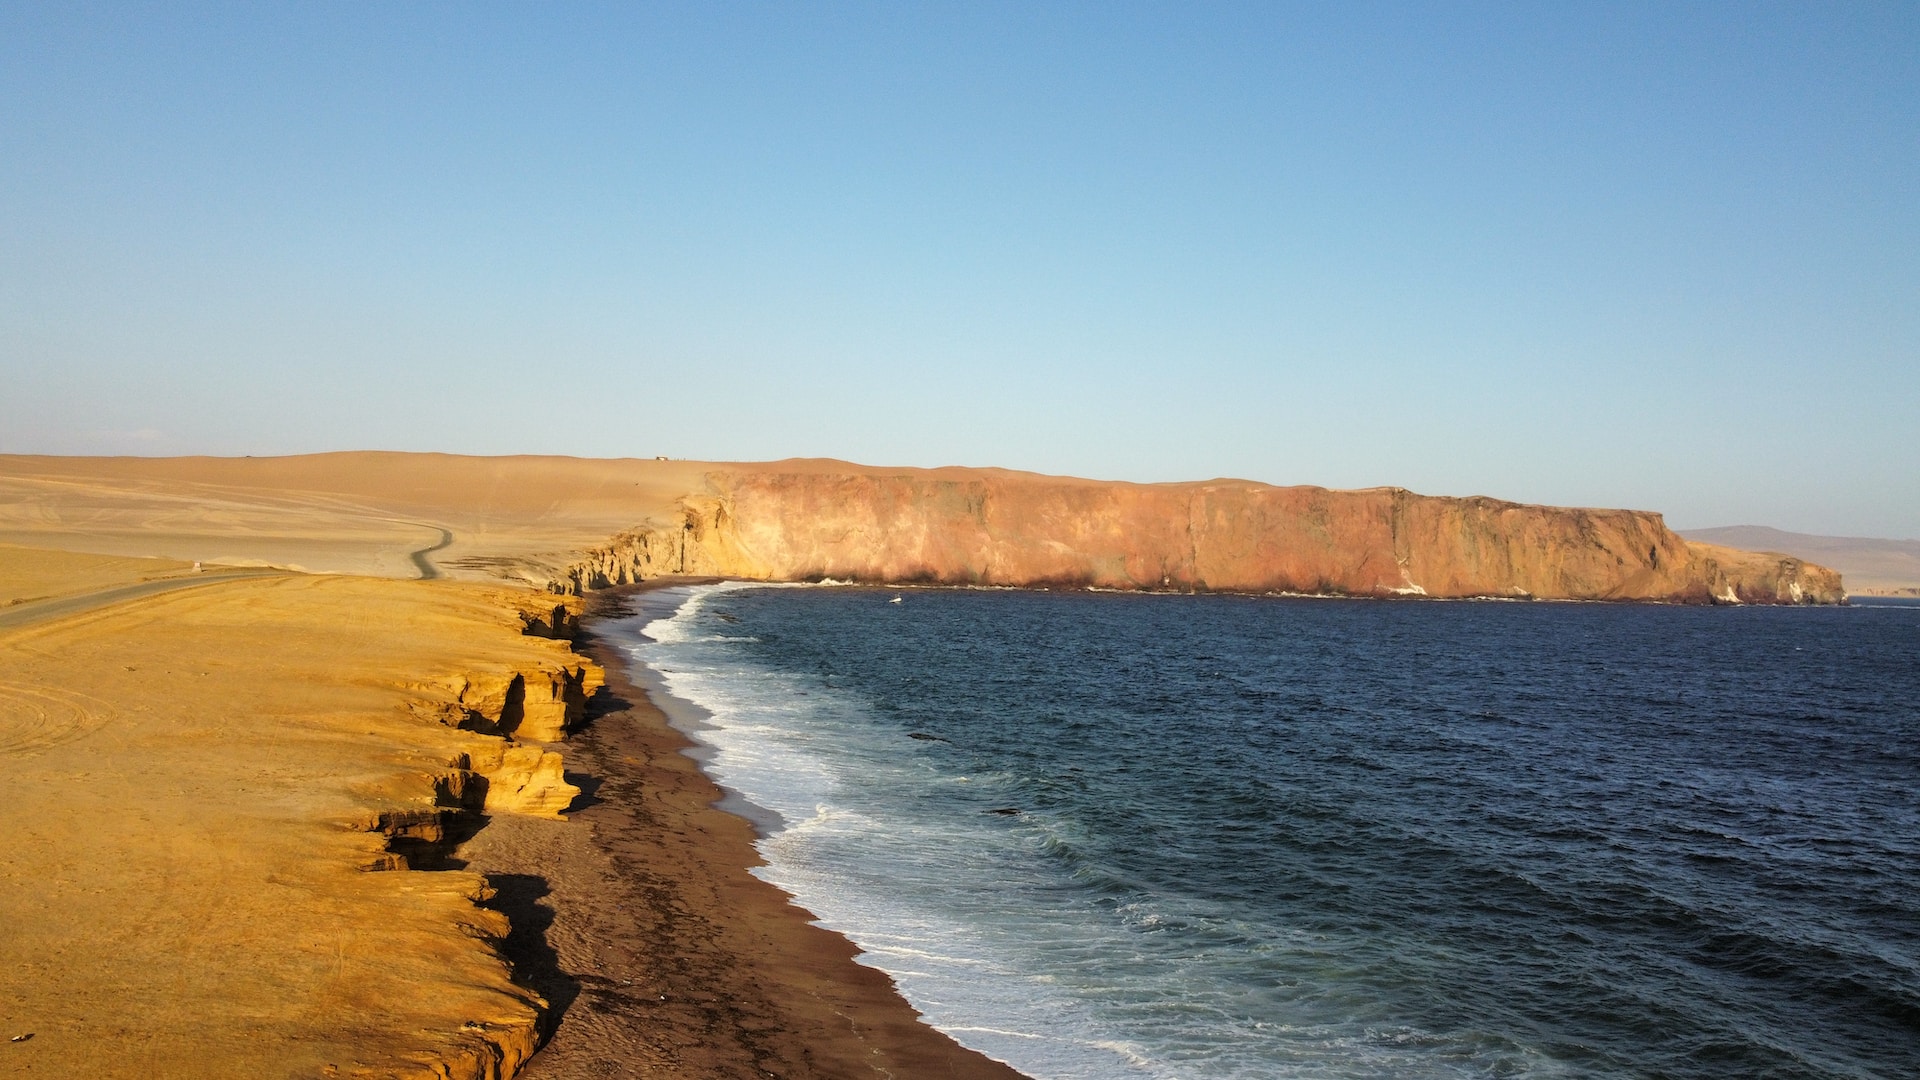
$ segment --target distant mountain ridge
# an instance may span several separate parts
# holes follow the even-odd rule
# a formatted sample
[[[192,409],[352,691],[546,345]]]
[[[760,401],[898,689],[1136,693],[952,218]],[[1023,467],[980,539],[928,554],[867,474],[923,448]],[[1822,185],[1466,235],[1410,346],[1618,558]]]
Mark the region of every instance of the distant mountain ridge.
[[[1920,595],[1920,541],[1826,536],[1791,532],[1763,526],[1742,525],[1677,531],[1690,540],[1753,551],[1778,552],[1840,571],[1850,593],[1857,595]]]

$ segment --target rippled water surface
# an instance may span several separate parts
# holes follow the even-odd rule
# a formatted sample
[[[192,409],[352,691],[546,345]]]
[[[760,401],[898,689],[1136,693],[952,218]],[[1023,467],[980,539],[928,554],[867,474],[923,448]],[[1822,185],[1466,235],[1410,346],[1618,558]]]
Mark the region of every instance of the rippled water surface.
[[[858,944],[939,1027],[1037,1077],[1918,1077],[1920,1060],[1920,606],[1803,610],[1491,603],[1405,603],[1012,592],[717,587],[653,597],[633,649],[676,697],[701,707],[715,777],[782,822],[763,842],[769,877]]]

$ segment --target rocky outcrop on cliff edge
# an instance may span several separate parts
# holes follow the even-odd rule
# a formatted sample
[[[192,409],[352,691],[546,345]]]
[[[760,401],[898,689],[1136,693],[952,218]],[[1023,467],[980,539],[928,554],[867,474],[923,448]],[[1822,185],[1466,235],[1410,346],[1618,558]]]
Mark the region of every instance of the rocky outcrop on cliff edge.
[[[1226,480],[1169,484],[1102,482],[991,470],[883,470],[810,462],[712,471],[681,503],[678,519],[651,522],[621,534],[572,565],[555,589],[575,592],[675,573],[773,581],[834,580],[863,582],[1398,597],[1554,599],[1715,603],[1839,603],[1845,596],[1837,573],[1796,559],[1692,543],[1672,532],[1656,512],[1534,506],[1486,498],[1433,497],[1393,487],[1346,491]]]

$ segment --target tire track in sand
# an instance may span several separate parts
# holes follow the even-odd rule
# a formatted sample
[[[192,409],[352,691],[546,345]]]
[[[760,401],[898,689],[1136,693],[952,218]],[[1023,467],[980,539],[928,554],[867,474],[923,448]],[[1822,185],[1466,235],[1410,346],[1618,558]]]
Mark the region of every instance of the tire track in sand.
[[[60,687],[0,680],[0,754],[25,756],[79,739],[106,725],[116,713],[104,699]],[[157,580],[21,605],[0,611],[0,634],[34,624],[73,616],[167,592],[207,587],[240,579],[282,575],[283,571],[250,568]]]
[[[36,753],[83,737],[104,726],[114,716],[111,706],[101,699],[69,690],[0,681],[0,754],[21,755]]]

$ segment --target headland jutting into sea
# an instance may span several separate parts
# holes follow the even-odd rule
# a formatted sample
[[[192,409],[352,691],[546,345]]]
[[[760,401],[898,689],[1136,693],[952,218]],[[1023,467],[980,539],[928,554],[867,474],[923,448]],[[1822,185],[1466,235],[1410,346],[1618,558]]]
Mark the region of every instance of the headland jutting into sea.
[[[359,453],[282,458],[0,458],[0,688],[18,798],[8,801],[2,959],[15,973],[3,1009],[23,1038],[9,1049],[37,1075],[149,1075],[510,1076],[544,1038],[524,1076],[597,1075],[593,1044],[690,1075],[853,1076],[875,1060],[982,1076],[1009,1074],[921,1025],[875,972],[746,870],[754,859],[750,826],[712,807],[718,796],[628,673],[576,632],[582,594],[675,576],[1366,597],[1821,604],[1845,600],[1838,574],[1793,558],[1688,543],[1651,513],[1244,483],[1126,484],[977,469],[884,469],[813,460],[758,465]]]

